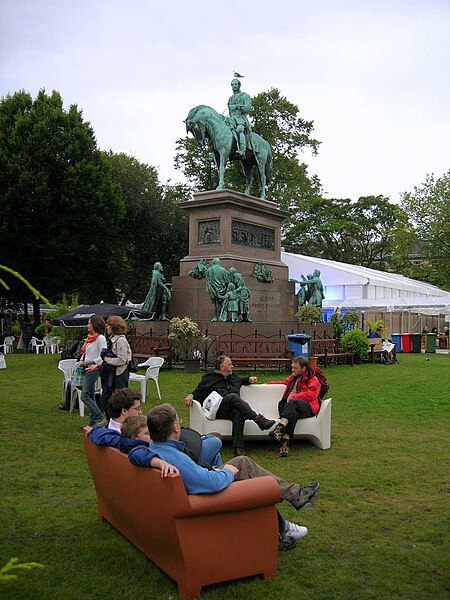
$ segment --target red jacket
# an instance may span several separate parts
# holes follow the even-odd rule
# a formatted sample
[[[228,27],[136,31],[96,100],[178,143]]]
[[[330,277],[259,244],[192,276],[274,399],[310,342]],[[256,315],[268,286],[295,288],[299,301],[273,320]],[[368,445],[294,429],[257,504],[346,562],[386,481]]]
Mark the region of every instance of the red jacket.
[[[296,399],[307,401],[310,405],[314,415],[318,413],[320,408],[318,398],[321,387],[319,382],[316,376],[312,374],[307,370],[302,377],[291,375],[283,381],[273,381],[268,383],[273,384],[283,384],[287,387],[278,406],[280,415],[287,401],[288,395]]]

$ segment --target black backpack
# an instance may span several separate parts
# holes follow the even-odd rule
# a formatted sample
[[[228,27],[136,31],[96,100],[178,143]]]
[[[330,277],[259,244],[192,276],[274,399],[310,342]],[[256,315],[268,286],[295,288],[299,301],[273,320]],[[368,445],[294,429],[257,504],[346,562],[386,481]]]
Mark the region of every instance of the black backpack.
[[[318,398],[319,398],[319,406],[327,393],[329,389],[329,385],[327,382],[326,376],[324,374],[318,367],[313,368],[313,373],[317,378],[319,382],[320,386],[320,390]]]

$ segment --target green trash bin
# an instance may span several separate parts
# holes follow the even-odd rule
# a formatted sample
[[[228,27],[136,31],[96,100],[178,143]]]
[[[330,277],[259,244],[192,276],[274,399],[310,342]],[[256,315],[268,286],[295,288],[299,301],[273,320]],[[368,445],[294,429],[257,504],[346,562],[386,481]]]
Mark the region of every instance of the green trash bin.
[[[436,339],[436,334],[434,333],[427,333],[426,338],[426,353],[435,353]]]
[[[421,351],[421,334],[417,333],[413,333],[415,334],[411,334],[411,352],[414,353],[420,353]]]

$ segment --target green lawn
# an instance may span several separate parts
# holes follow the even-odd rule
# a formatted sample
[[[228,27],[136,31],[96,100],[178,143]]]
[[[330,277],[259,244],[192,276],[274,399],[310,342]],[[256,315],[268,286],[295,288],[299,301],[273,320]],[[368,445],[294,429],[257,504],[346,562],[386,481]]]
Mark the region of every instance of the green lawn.
[[[412,354],[399,355],[400,365],[331,366],[327,370],[333,404],[332,448],[326,452],[302,442],[293,447],[290,459],[279,459],[272,443],[248,444],[248,454],[264,466],[289,480],[306,483],[318,479],[322,486],[314,506],[297,512],[289,505],[280,505],[286,518],[308,526],[310,536],[298,542],[296,549],[279,555],[278,578],[268,582],[255,578],[214,586],[203,591],[203,598],[259,600],[263,595],[272,600],[387,599],[442,599],[450,597],[449,569],[449,390],[450,356]],[[6,599],[178,598],[176,584],[137,551],[110,526],[97,520],[95,491],[83,455],[80,426],[88,419],[58,411],[62,375],[57,369],[56,355],[7,355],[8,369],[0,371],[1,532],[0,563],[5,564],[11,557],[43,563],[46,568],[20,572],[18,580],[0,584],[0,595]],[[163,400],[174,403],[187,425],[188,413],[181,401],[200,377],[175,370],[160,372],[160,384]],[[159,402],[152,382],[144,411]],[[260,372],[260,382],[280,377]],[[227,443],[223,454],[226,459],[232,456]]]

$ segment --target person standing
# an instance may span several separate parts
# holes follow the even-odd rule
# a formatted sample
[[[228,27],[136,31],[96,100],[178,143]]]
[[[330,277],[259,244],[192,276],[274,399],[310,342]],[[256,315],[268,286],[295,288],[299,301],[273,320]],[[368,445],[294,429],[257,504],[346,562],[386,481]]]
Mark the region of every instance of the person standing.
[[[129,371],[128,367],[132,356],[131,348],[126,337],[127,329],[127,325],[123,318],[119,316],[109,316],[106,322],[106,332],[109,337],[108,346],[108,351],[103,353],[102,357],[106,368],[102,367],[102,393],[101,404],[104,411],[107,412],[107,403],[113,391],[117,389],[128,388],[129,376]],[[105,387],[105,380],[108,376],[108,385]],[[112,377],[109,377],[109,369],[112,370]],[[108,369],[108,366],[114,368]]]
[[[104,335],[105,323],[102,317],[98,315],[94,315],[88,320],[87,329],[88,334],[81,348],[79,365],[84,368],[84,378],[82,383],[81,400],[88,408],[90,412],[90,418],[87,425],[92,426],[103,420],[104,416],[102,411],[95,399],[95,389],[99,373],[100,366],[102,362],[101,351],[107,346],[106,339]]]

